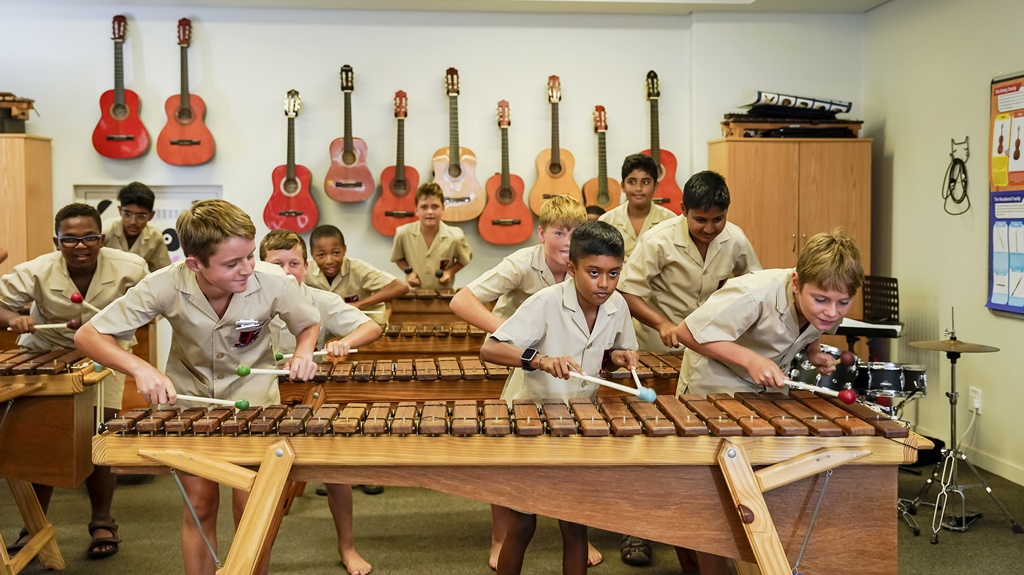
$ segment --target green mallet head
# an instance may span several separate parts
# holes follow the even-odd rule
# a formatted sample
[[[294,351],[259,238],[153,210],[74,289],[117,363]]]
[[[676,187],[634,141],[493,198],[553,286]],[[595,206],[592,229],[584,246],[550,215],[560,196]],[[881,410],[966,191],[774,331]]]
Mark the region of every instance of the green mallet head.
[[[245,365],[239,365],[236,371],[238,376],[243,377],[250,375],[251,371],[250,367]]]
[[[284,360],[284,354],[280,352],[276,352],[275,355],[276,362],[277,361],[281,361],[283,358]]]
[[[239,410],[244,410],[249,408],[250,404],[248,400],[240,400],[235,402],[234,406]]]

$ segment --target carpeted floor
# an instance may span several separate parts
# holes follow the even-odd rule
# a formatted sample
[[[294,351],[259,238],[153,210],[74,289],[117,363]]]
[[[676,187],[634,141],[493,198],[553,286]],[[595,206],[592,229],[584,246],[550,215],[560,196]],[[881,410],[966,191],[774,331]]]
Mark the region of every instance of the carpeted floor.
[[[484,575],[491,573],[486,564],[489,541],[489,510],[485,504],[418,489],[388,487],[382,495],[368,496],[356,490],[355,500],[357,548],[379,574],[409,574]],[[180,525],[181,519],[180,497],[171,477],[164,476],[117,488],[114,511],[124,540],[120,553],[103,561],[86,560],[88,504],[84,489],[76,491],[57,490],[51,506],[51,518],[70,573],[77,575],[104,575],[119,573],[155,575],[181,573]],[[931,508],[922,508],[918,517],[923,533],[917,537],[902,523],[899,530],[899,572],[905,575],[979,573],[990,575],[1015,575],[1024,573],[1024,535],[1016,535],[989,496],[982,489],[967,490],[968,508],[985,514],[966,533],[941,532],[939,545],[930,545]],[[325,498],[314,495],[311,485],[286,519],[273,553],[271,572],[277,574],[329,574],[344,573],[336,552],[336,541]],[[654,562],[647,568],[629,568],[619,561],[619,535],[591,530],[591,540],[605,555],[605,562],[589,571],[596,575],[675,575],[681,571],[670,547],[654,544]],[[555,521],[541,518],[523,573],[543,575],[560,573],[560,539]],[[985,472],[994,492],[1017,518],[1024,521],[1024,488]],[[14,540],[20,524],[9,491],[0,487],[0,530],[6,543]],[[913,498],[924,478],[900,472],[900,495]],[[220,535],[223,559],[231,535],[230,514],[226,508],[221,510]],[[37,561],[32,563],[22,573],[35,574],[46,572]],[[960,473],[963,481],[973,481],[973,475]]]

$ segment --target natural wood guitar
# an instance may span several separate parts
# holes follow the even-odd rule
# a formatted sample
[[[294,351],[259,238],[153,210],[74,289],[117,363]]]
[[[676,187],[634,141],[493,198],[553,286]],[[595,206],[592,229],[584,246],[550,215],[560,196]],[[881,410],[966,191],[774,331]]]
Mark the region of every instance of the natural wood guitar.
[[[659,127],[658,104],[660,96],[660,90],[658,77],[654,70],[648,72],[646,80],[647,98],[650,104],[651,142],[651,148],[641,152],[652,157],[659,168],[658,185],[653,198],[653,203],[661,205],[677,214],[681,214],[682,191],[676,181],[677,159],[671,152],[660,148],[660,132]]]
[[[286,94],[284,111],[288,120],[287,163],[274,168],[272,175],[273,191],[264,211],[264,220],[269,229],[287,229],[301,234],[315,227],[319,216],[318,209],[310,193],[311,174],[308,168],[295,163],[294,140],[294,122],[301,108],[301,98],[297,91],[291,90]]]
[[[498,126],[501,133],[502,157],[501,172],[490,177],[486,183],[488,200],[478,222],[480,235],[486,242],[502,245],[519,244],[529,239],[533,231],[533,220],[531,212],[523,201],[524,184],[521,177],[510,173],[508,147],[508,131],[510,124],[510,108],[507,101],[503,100],[498,103]]]
[[[476,218],[482,213],[486,199],[485,193],[476,178],[476,156],[471,150],[459,145],[458,130],[458,109],[459,81],[458,72],[454,67],[446,70],[446,91],[449,101],[449,118],[450,140],[449,147],[440,149],[433,154],[434,181],[443,189],[445,209],[441,220],[448,222],[467,221]]]
[[[1021,143],[1020,134],[1020,128],[1018,125],[1017,136],[1015,142],[1015,148],[1013,154],[1013,158],[1015,161],[1020,159],[1021,155],[1020,148]]]
[[[149,144],[149,135],[139,116],[140,101],[137,93],[124,88],[122,47],[126,37],[127,21],[125,16],[119,15],[113,18],[112,26],[113,30],[115,89],[104,92],[100,98],[101,117],[94,130],[92,138],[94,147],[101,155],[116,159],[128,159],[140,156],[147,151]]]
[[[340,72],[341,87],[344,97],[344,137],[335,139],[330,146],[330,153],[332,161],[325,178],[324,189],[325,193],[334,200],[342,202],[356,202],[365,200],[372,195],[375,189],[374,178],[366,162],[368,151],[365,141],[352,137],[351,95],[354,90],[354,73],[351,66],[343,65]]]
[[[555,195],[564,194],[569,195],[582,202],[583,198],[580,187],[573,178],[574,156],[567,150],[559,147],[559,131],[558,108],[561,97],[560,81],[558,76],[549,76],[547,89],[551,110],[552,127],[551,148],[541,152],[536,159],[538,177],[529,194],[529,205],[534,214],[538,215],[545,200]]]
[[[396,164],[385,168],[381,175],[381,196],[376,200],[371,216],[372,225],[380,233],[387,236],[394,236],[399,226],[416,220],[415,211],[415,194],[419,184],[419,173],[414,167],[405,165],[404,154],[404,123],[408,113],[407,94],[403,91],[397,91],[394,98],[394,113],[397,125],[397,143]]]
[[[187,53],[190,44],[192,32],[190,20],[182,18],[178,23],[178,44],[180,48],[181,76],[181,89],[180,94],[169,97],[165,105],[167,121],[156,143],[157,153],[165,162],[174,165],[197,165],[205,163],[213,157],[215,149],[214,138],[204,122],[206,106],[202,98],[189,92]]]
[[[586,182],[583,187],[583,193],[586,200],[584,205],[591,206],[599,206],[607,212],[620,204],[621,196],[621,186],[618,180],[607,177],[606,144],[607,118],[604,106],[597,105],[594,112],[594,127],[598,142],[598,176]]]

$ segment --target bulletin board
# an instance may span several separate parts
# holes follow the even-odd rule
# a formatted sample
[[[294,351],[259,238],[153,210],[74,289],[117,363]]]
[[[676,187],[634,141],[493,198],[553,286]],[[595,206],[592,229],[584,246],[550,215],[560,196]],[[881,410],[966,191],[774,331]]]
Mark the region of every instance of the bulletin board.
[[[990,190],[989,199],[990,231],[988,308],[996,310],[1024,315],[1024,152],[1021,148],[1024,137],[1024,72],[993,79],[991,86],[991,103],[989,157],[989,174]]]

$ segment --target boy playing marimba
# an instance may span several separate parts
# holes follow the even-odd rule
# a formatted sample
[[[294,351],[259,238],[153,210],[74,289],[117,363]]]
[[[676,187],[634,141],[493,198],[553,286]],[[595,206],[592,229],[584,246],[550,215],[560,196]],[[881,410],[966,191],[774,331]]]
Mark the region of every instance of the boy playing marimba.
[[[293,231],[280,229],[272,231],[264,237],[260,245],[260,260],[280,266],[287,274],[295,278],[304,297],[320,311],[321,325],[318,348],[326,348],[330,356],[345,358],[351,350],[379,339],[382,329],[364,313],[343,301],[336,293],[312,288],[302,282],[308,268],[306,246],[301,237]],[[355,551],[353,528],[353,502],[351,485],[343,484],[327,484],[328,501],[338,535],[338,548],[343,564],[351,575],[368,575],[373,568]],[[270,324],[272,341],[275,351],[290,355],[295,349],[295,339],[281,318],[275,318]],[[341,337],[335,340],[324,343],[329,337]]]
[[[623,256],[622,238],[613,227],[603,222],[585,222],[572,233],[567,270],[572,279],[543,289],[531,297],[485,341],[481,349],[481,359],[502,365],[521,366],[525,372],[523,386],[514,399],[528,399],[596,397],[597,385],[578,379],[568,381],[570,370],[583,374],[597,375],[603,367],[619,366],[632,369],[637,366],[636,341],[626,303],[615,290]],[[535,530],[536,516],[512,510],[510,514],[510,525],[499,555],[497,570],[498,575],[521,573],[525,552]],[[560,520],[563,543],[563,573],[581,575],[587,570],[587,527]]]
[[[255,261],[255,227],[246,212],[223,200],[198,201],[180,215],[176,225],[186,260],[151,274],[81,328],[75,338],[77,345],[94,360],[133,376],[141,394],[154,404],[175,404],[178,391],[196,396],[249,401],[254,405],[272,405],[280,401],[276,375],[237,376],[239,364],[268,369],[276,366],[269,334],[269,322],[279,315],[296,336],[296,353],[284,367],[292,380],[311,380],[317,369],[312,357],[319,333],[319,311],[303,296],[294,280],[274,265]],[[166,376],[144,360],[119,348],[115,339],[129,339],[134,331],[160,314],[169,321],[173,331]],[[184,475],[180,480],[205,532],[215,548],[217,513],[220,499],[218,483],[198,477]],[[183,551],[186,575],[213,574],[216,566],[188,509],[183,514]],[[236,526],[249,495],[244,490],[234,490],[233,507]]]
[[[463,232],[460,228],[449,226],[441,220],[444,209],[444,196],[441,187],[437,183],[429,182],[420,186],[415,196],[417,221],[402,225],[396,230],[390,259],[402,270],[409,286],[431,289],[453,286],[456,273],[471,262],[472,252]]]
[[[77,292],[83,296],[85,302],[99,308],[107,306],[140,281],[147,273],[146,262],[139,256],[103,247],[102,221],[97,210],[87,204],[73,203],[62,208],[56,213],[54,245],[59,251],[46,254],[16,266],[12,272],[0,278],[0,329],[9,328],[19,334],[18,345],[35,350],[50,350],[74,347],[74,333],[70,328],[44,329],[36,330],[36,325],[86,320],[93,312],[72,301],[71,295]],[[92,559],[107,557],[118,551],[117,526],[111,516],[111,507],[116,480],[107,467],[97,467],[86,481],[92,507],[92,516],[88,527],[92,539],[86,555]],[[104,419],[114,418],[121,405],[123,386],[113,377],[107,377],[103,386]],[[45,513],[53,491],[52,486],[34,485],[35,491]],[[8,550],[16,551],[23,547],[28,536],[26,531]],[[31,311],[27,317],[17,312],[31,302]]]
[[[118,194],[118,213],[121,219],[113,222],[105,232],[105,246],[136,254],[145,259],[151,272],[170,266],[169,252],[162,233],[148,224],[154,213],[155,195],[149,187],[138,181],[129,184],[121,189]]]

